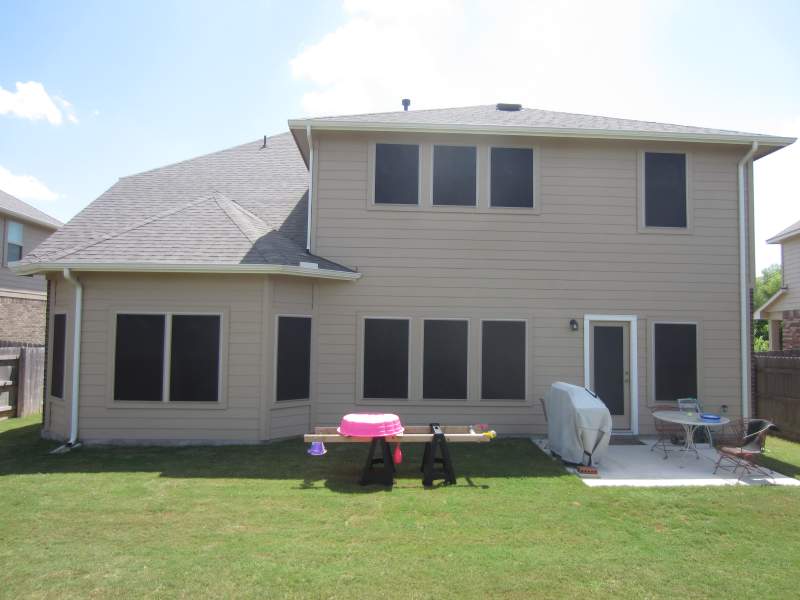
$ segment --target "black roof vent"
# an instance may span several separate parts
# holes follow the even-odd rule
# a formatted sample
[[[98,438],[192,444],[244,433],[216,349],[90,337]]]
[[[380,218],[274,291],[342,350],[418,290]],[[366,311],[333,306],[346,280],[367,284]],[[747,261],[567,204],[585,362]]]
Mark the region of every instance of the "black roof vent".
[[[512,112],[519,111],[523,108],[521,104],[507,103],[496,103],[496,109],[500,111],[505,111]]]
[[[410,99],[405,98],[407,99],[402,99],[402,105],[404,109],[404,111],[408,111],[411,102]]]

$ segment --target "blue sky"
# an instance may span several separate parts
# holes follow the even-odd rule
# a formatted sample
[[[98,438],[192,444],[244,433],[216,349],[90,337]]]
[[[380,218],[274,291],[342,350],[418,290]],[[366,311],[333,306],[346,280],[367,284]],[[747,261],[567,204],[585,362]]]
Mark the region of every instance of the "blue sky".
[[[351,1],[339,2],[73,1],[45,2],[3,0],[0,4],[0,182],[11,192],[65,221],[122,176],[283,131],[288,117],[398,109],[400,97],[412,97],[412,109],[510,101],[534,107],[799,136],[800,132],[800,6],[798,2],[665,1],[642,3],[624,0],[555,3],[507,0],[500,11],[496,2]],[[776,249],[759,242],[800,218],[800,150],[796,146],[756,163],[756,254],[761,267],[779,259]]]

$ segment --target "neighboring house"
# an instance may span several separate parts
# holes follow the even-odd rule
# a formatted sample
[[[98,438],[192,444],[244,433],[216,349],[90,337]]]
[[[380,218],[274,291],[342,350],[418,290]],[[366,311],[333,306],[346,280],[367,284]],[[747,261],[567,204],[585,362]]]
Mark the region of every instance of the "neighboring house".
[[[782,256],[782,287],[762,306],[754,314],[755,319],[769,320],[769,350],[791,350],[800,349],[800,220],[766,241],[771,244],[780,244]]]
[[[19,273],[44,273],[52,283],[46,436],[97,441],[253,442],[299,434],[315,424],[335,424],[348,411],[393,411],[408,423],[489,423],[501,433],[530,434],[546,430],[539,399],[557,379],[591,387],[610,405],[616,431],[647,432],[653,428],[649,405],[698,395],[709,410],[749,414],[750,293],[753,276],[753,161],[795,141],[788,138],[495,105],[289,121],[290,132],[122,179],[23,261]]]
[[[20,260],[26,256],[53,232],[63,225],[60,222],[30,205],[0,190],[0,341],[12,341],[43,344],[45,340],[46,280],[44,276],[22,277],[17,275],[9,268],[9,264]]]

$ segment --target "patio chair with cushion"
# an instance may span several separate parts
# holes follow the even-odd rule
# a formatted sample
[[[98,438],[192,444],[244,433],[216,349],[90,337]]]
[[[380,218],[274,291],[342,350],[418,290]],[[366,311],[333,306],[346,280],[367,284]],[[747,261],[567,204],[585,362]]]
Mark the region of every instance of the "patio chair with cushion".
[[[718,438],[718,445],[717,449],[719,457],[715,466],[715,475],[720,468],[731,471],[735,474],[738,469],[742,469],[740,478],[745,474],[756,472],[769,476],[770,475],[757,464],[758,458],[763,455],[768,431],[776,427],[769,421],[761,419],[752,419],[748,421],[740,419],[729,423],[729,431]]]
[[[664,459],[668,459],[668,452],[675,450],[672,446],[677,446],[685,433],[681,425],[664,421],[654,418],[654,425],[657,437],[656,441],[651,447],[651,451],[660,448],[664,453]],[[658,404],[650,407],[651,412],[662,411],[671,411],[675,410],[674,405],[668,404]]]

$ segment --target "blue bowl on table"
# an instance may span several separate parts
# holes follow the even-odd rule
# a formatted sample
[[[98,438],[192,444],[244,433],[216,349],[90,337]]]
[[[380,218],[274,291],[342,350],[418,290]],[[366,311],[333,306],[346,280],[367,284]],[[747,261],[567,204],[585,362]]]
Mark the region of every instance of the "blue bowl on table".
[[[701,413],[700,415],[701,419],[706,421],[717,422],[721,421],[721,417],[719,415],[708,413]]]

